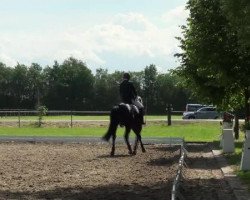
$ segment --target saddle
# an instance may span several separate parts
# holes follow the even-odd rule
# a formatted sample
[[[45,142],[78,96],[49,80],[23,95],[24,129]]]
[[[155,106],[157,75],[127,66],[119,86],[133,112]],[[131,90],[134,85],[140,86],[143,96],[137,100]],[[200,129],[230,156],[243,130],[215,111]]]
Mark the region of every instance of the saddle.
[[[132,104],[129,104],[121,103],[120,102],[119,107],[122,106],[126,107],[129,112],[130,113],[134,115],[137,114],[141,113],[140,112],[137,106],[136,106]]]
[[[129,116],[133,118],[131,119],[135,119],[135,115],[136,116],[140,115],[140,111],[135,105],[131,104],[120,103],[118,106],[119,106],[119,107],[124,109],[125,108],[128,115]],[[125,124],[122,122],[120,122],[120,126],[123,127]]]

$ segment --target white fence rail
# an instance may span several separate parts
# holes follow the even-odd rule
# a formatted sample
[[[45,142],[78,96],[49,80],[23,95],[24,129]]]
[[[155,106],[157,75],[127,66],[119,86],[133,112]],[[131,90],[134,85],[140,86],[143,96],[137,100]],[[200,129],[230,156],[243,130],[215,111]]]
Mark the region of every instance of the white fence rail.
[[[51,111],[47,111],[47,115],[62,114],[68,114],[66,115],[75,114],[95,114],[99,115],[104,114],[108,114],[111,112],[109,111],[74,111],[58,110],[49,110]],[[3,116],[20,115],[38,114],[38,111],[34,110],[3,110],[4,111],[0,111],[0,115]]]
[[[0,110],[0,124],[5,124],[12,123],[12,126],[15,121],[18,125],[18,127],[21,127],[21,124],[34,123],[38,120],[34,118],[35,117],[28,119],[24,117],[27,116],[38,116],[39,112],[35,110],[23,110],[19,109],[21,110]],[[70,123],[70,127],[73,127],[73,122],[77,122],[81,120],[73,120],[73,116],[96,115],[109,115],[111,111],[78,111],[58,110],[50,110],[46,112],[46,116],[60,116],[65,115],[69,117],[68,119],[64,119],[60,120],[61,119],[50,120],[50,122],[61,122]],[[48,120],[44,119],[43,121],[44,123]]]
[[[174,180],[173,183],[171,194],[171,200],[175,200],[180,199],[178,200],[183,200],[185,199],[181,193],[180,191],[180,187],[181,181],[183,177],[183,169],[185,161],[184,160],[187,154],[187,149],[186,151],[184,144],[185,144],[184,142],[182,146],[181,144],[181,150],[180,148],[181,154],[181,156],[179,160],[177,172]]]

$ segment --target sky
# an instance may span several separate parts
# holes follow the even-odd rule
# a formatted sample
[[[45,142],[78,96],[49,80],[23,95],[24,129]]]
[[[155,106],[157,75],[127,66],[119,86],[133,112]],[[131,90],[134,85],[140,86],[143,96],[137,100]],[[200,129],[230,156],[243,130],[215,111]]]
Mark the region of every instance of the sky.
[[[182,35],[180,26],[186,24],[186,20],[188,12],[185,8],[186,0],[0,0],[0,61],[11,67],[15,66],[17,62],[28,66],[32,63],[37,63],[44,67],[48,65],[51,67],[56,59],[60,63],[72,56],[83,61],[94,73],[97,68],[108,69],[109,73],[116,70],[129,71],[140,71],[151,64],[156,65],[158,71],[165,73],[167,70],[175,68],[179,65],[178,60],[174,56],[175,53],[180,52],[179,43],[174,37]]]

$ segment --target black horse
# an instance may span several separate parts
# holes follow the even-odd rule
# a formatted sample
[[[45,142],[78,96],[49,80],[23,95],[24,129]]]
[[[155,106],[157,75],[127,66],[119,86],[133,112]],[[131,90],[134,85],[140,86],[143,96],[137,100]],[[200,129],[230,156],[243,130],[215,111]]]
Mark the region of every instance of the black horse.
[[[139,141],[142,149],[142,152],[145,152],[145,149],[141,140],[142,121],[141,122],[140,111],[134,105],[130,105],[122,103],[118,105],[113,107],[110,114],[110,122],[109,127],[107,132],[102,138],[103,140],[108,141],[112,136],[112,145],[111,156],[114,156],[115,152],[115,148],[116,132],[118,125],[125,126],[125,131],[124,136],[129,152],[129,154],[134,155],[136,154],[137,147]],[[132,129],[136,135],[136,137],[133,152],[129,141],[129,134],[131,130]]]

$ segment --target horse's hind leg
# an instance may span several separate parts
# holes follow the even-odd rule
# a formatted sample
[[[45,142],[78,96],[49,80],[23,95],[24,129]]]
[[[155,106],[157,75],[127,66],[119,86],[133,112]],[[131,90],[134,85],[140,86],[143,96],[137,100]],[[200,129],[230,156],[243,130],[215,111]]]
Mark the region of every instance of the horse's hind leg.
[[[115,145],[116,135],[115,133],[112,137],[112,145],[111,154],[109,155],[114,156],[115,152]]]
[[[133,155],[134,154],[135,156],[137,151],[138,141],[139,141],[141,146],[142,152],[146,152],[146,151],[142,142],[140,133],[136,132],[135,131],[136,137],[134,147]]]
[[[134,145],[133,154],[134,155],[136,155],[137,151],[138,141],[138,137],[136,136]]]
[[[124,135],[125,141],[127,145],[128,151],[130,152],[127,152],[131,155],[132,154],[132,150],[131,146],[129,142],[129,134],[131,130],[130,128],[126,127],[125,130],[125,134]]]

